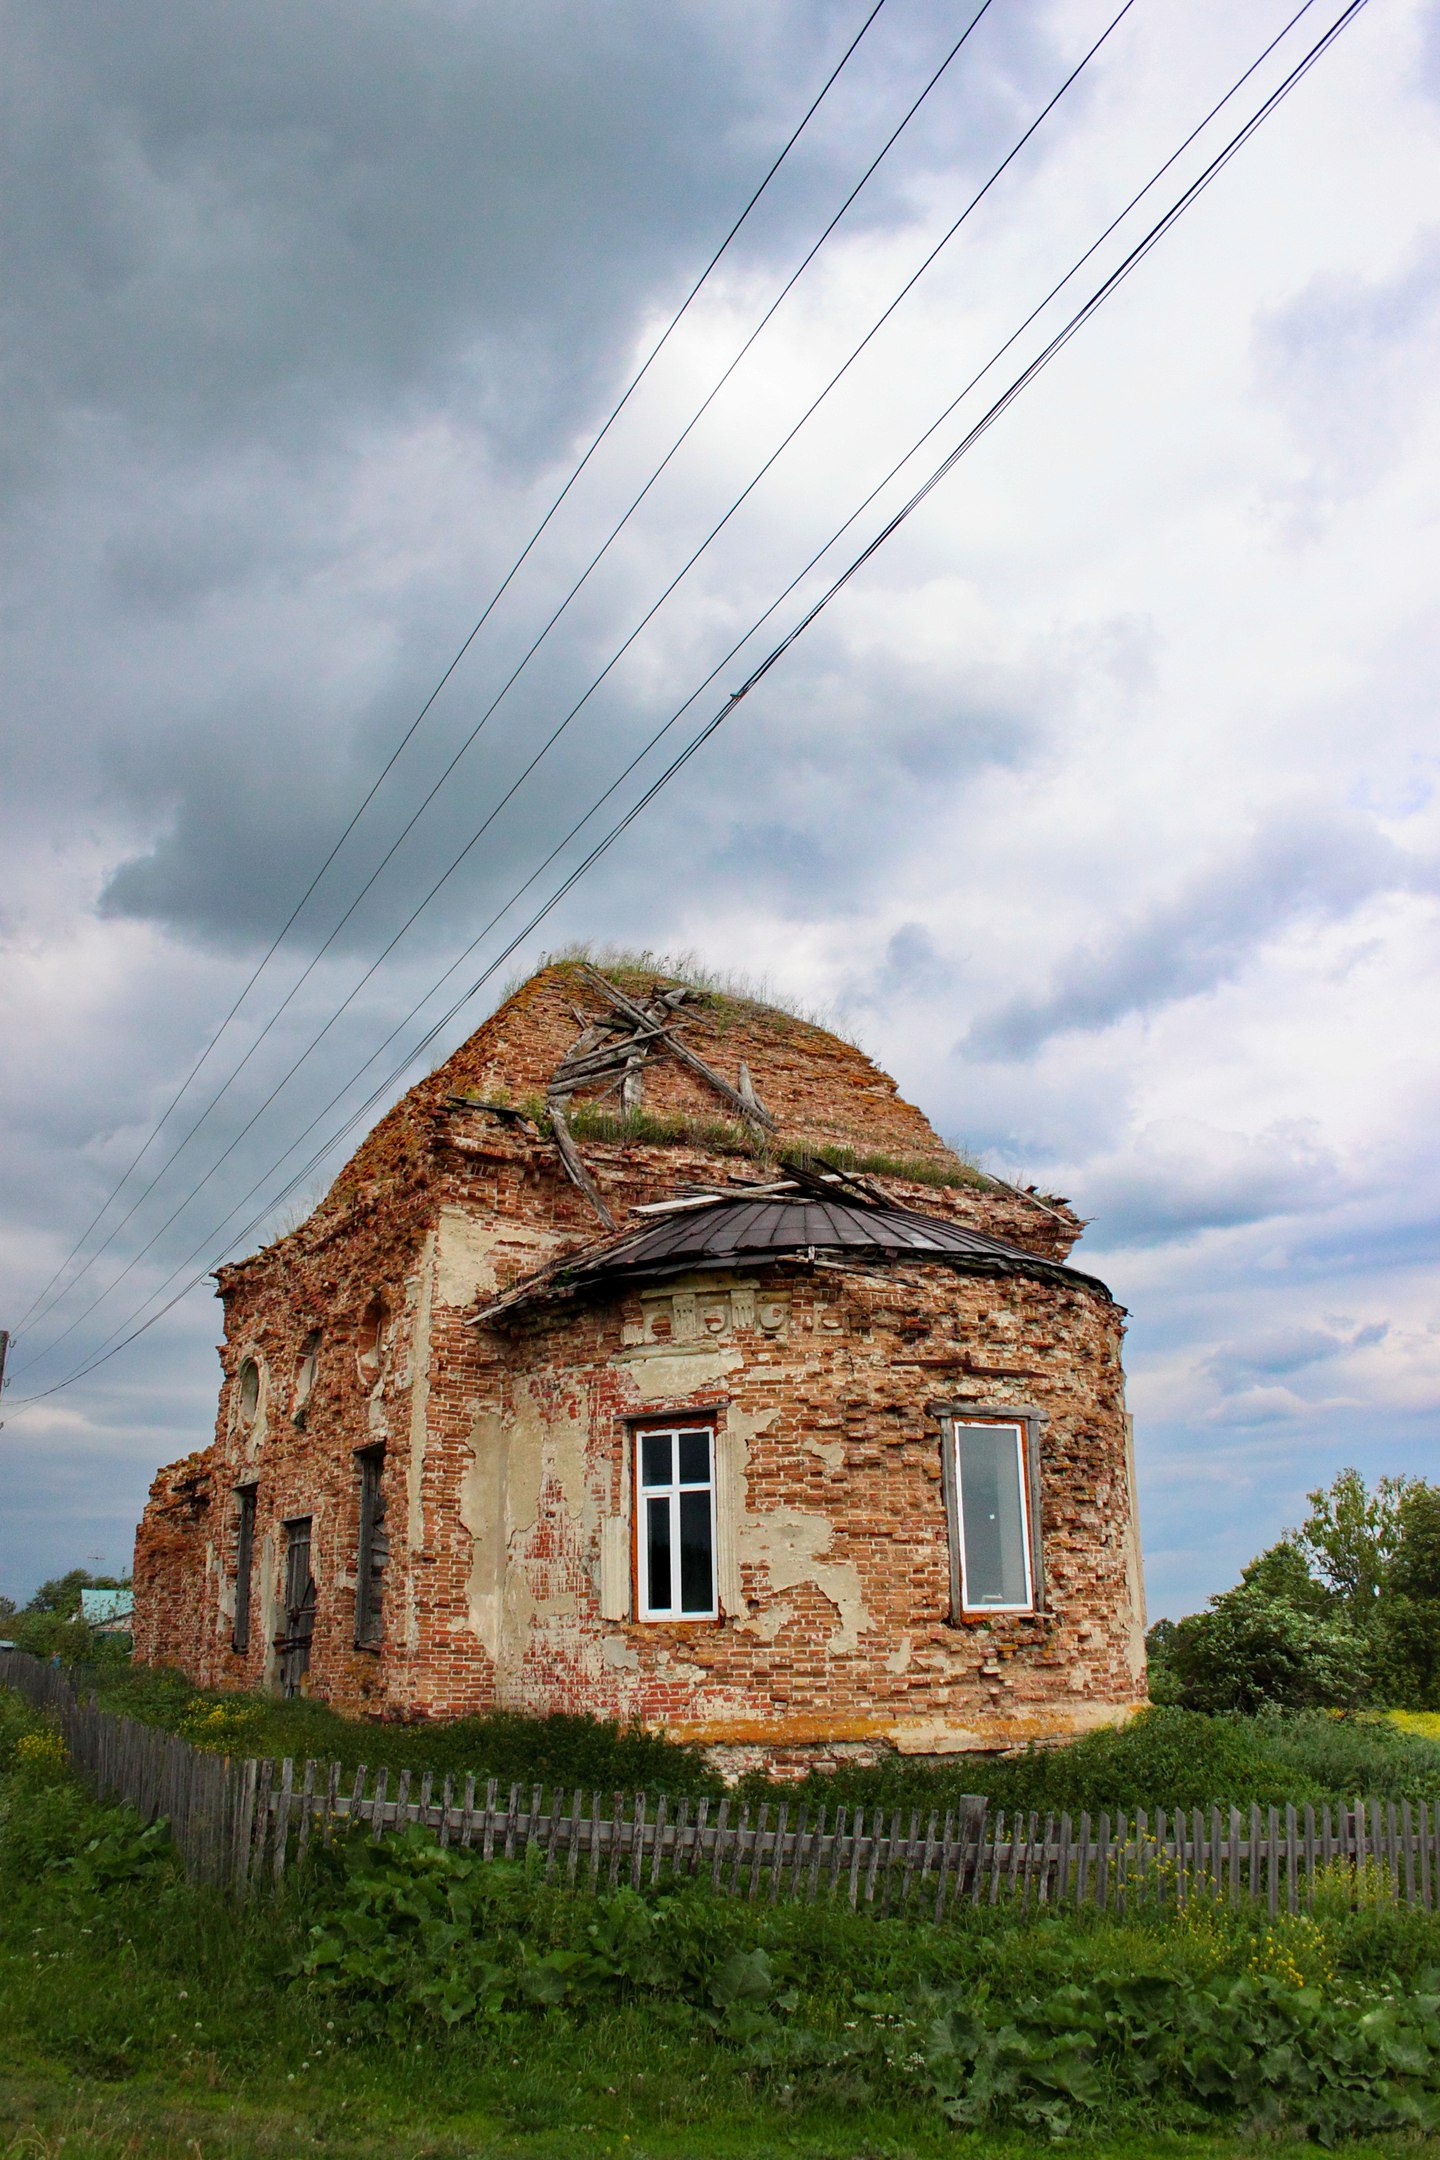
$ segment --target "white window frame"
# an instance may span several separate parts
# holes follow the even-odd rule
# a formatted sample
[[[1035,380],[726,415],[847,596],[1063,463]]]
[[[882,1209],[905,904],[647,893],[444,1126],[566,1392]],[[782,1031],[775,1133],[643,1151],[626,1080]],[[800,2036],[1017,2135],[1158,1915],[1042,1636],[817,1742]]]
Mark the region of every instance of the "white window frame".
[[[716,1425],[707,1418],[680,1418],[673,1421],[632,1427],[635,1608],[637,1620],[679,1623],[714,1621],[719,1618],[719,1564],[716,1497],[718,1452]],[[673,1599],[678,1596],[680,1572],[680,1494],[707,1492],[712,1594],[710,1604],[703,1609],[682,1609]],[[670,1549],[672,1557],[672,1602],[664,1607],[652,1604],[649,1593],[648,1534],[649,1502],[664,1496],[670,1503]],[[708,1481],[703,1485],[691,1481],[682,1485],[678,1476],[680,1435],[704,1434],[708,1444]],[[645,1440],[665,1436],[672,1444],[672,1479],[667,1486],[646,1485],[644,1481]]]
[[[1030,1450],[1034,1439],[1028,1418],[999,1416],[961,1418],[953,1415],[950,1419],[951,1474],[957,1555],[959,1610],[967,1620],[994,1614],[1031,1614],[1037,1610]],[[1026,1592],[1024,1603],[972,1603],[969,1594],[969,1572],[965,1530],[961,1447],[964,1433],[976,1430],[1008,1432],[1014,1436],[1017,1482],[1021,1514],[1021,1544]]]

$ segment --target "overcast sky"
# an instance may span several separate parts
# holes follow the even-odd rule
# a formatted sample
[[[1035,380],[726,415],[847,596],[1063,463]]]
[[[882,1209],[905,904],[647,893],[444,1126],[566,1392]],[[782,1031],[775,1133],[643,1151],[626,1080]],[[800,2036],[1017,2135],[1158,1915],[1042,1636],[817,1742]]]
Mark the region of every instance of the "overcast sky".
[[[1002,1173],[1066,1192],[1090,1221],[1082,1259],[1128,1307],[1151,1613],[1181,1614],[1233,1579],[1341,1466],[1434,1475],[1440,1360],[1436,1299],[1440,43],[1422,0],[1373,0],[1220,178],[628,833],[404,1076],[411,1080],[485,1015],[503,980],[570,938],[694,951],[840,1015],[936,1124]],[[1,1325],[16,1326],[154,1126],[640,361],[868,12],[857,0],[135,0],[82,21],[36,0],[8,0],[3,98]],[[21,1410],[238,1242],[766,649],[720,664],[1282,27],[1299,0],[1138,0],[873,341],[373,976],[381,950],[1111,21],[1120,0],[997,0],[597,571],[343,925],[347,909],[594,552],[959,35],[979,0],[888,0],[796,150],[416,734],[231,1027],[69,1273],[115,1236],[52,1311],[20,1328],[0,1438],[0,1590],[72,1565],[127,1565],[134,1523],[158,1463],[205,1443],[213,1419],[219,1311],[205,1283],[90,1377]],[[1340,12],[1313,6],[1210,129],[850,530],[852,552],[970,426]],[[627,763],[717,666],[717,682],[497,929],[486,926]],[[247,1049],[252,1058],[152,1191],[145,1191]],[[771,642],[821,589],[813,573],[770,621]],[[259,1117],[260,1106],[341,1005],[353,1000]],[[300,1178],[313,1199],[347,1149]]]

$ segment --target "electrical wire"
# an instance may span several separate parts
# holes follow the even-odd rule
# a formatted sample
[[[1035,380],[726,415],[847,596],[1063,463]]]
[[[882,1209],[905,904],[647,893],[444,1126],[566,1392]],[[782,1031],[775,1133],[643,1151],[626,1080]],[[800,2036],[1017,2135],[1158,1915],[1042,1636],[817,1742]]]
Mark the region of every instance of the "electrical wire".
[[[639,367],[478,617],[462,644],[414,717],[356,810],[333,844],[281,928],[195,1063],[80,1237],[31,1302],[16,1327],[23,1328],[42,1305],[60,1278],[78,1255],[151,1147],[224,1036],[329,869],[370,807],[410,741],[459,666],[486,622],[640,387],[689,309],[750,217],[865,36],[878,17],[887,0],[875,0],[854,35],[752,194]],[[81,1277],[79,1274],[66,1285],[63,1296]],[[842,207],[841,216],[854,195]]]
[[[221,1167],[317,1048],[459,868],[540,763],[576,719],[668,599],[728,524],[887,322],[943,252],[950,245],[971,216],[1134,7],[1137,0],[1122,0],[1122,6],[1042,107],[940,239],[936,241],[881,314],[818,393],[727,510],[698,545],[592,681],[578,701],[559,722],[439,878],[421,900],[306,1047],[228,1143],[205,1174],[103,1290],[63,1330],[26,1361],[29,1366],[67,1339],[147,1254]],[[189,1133],[157,1175],[102,1245],[67,1287],[72,1289],[133,1215],[189,1139]],[[377,870],[305,972],[307,976],[380,871]],[[517,669],[482,719],[489,717],[519,673]],[[463,752],[463,747],[425,801],[431,800]],[[237,1074],[258,1045],[258,1039],[236,1069]],[[277,1011],[262,1033],[261,1040],[280,1015]],[[406,829],[407,833],[420,814],[418,810]],[[190,1131],[197,1130],[208,1110]],[[981,18],[978,13],[970,27]]]
[[[37,1314],[33,1305],[27,1319],[33,1314],[38,1320],[45,1317],[80,1282],[133,1218],[229,1092],[441,791],[635,513],[646,499],[682,446],[833,232],[945,74],[994,0],[985,0],[852,188],[690,419],[688,421],[475,723],[389,847],[372,870],[301,973],[218,1089],[209,1100],[124,1215],[112,1227],[107,1236],[67,1284],[64,1291]],[[638,636],[650,618],[647,616],[631,635]],[[657,609],[673,589],[673,584],[656,604]],[[496,807],[496,815],[510,799],[508,795]],[[623,646],[610,665],[617,664],[626,647]],[[387,948],[375,965],[381,964],[391,948]],[[164,1116],[168,1117],[175,1106],[173,1101]],[[48,1350],[64,1336],[54,1338]],[[356,985],[356,993],[366,978]]]
[[[366,1101],[330,1136],[283,1190],[267,1200],[265,1207],[228,1241],[223,1250],[229,1251],[263,1221],[387,1093],[560,901],[588,872],[704,745],[838,595],[1133,272],[1364,8],[1366,0],[1353,0],[1220,151],[719,709],[646,789],[633,805],[573,869],[501,952],[413,1047]],[[204,1278],[208,1267],[186,1283],[162,1306],[120,1340],[111,1338],[72,1374],[18,1403],[18,1409],[45,1399],[84,1378],[151,1328]],[[594,815],[599,806],[643,760],[680,716],[677,714],[654,737],[500,912],[503,916],[527,888],[534,883]],[[342,1090],[285,1153],[290,1155],[347,1090]],[[441,980],[443,984],[500,918],[497,915]],[[405,1028],[434,993],[434,988],[387,1039],[382,1051]],[[1261,56],[1261,61],[1308,10],[1308,0]],[[218,1226],[222,1230],[265,1180],[263,1177]],[[152,1295],[159,1295],[196,1256],[193,1252]],[[1237,89],[1261,62],[1255,62],[1239,80]],[[1210,118],[1235,94],[1235,88],[1212,111]],[[1182,151],[1177,151],[1160,169],[1161,175]],[[1154,185],[1154,179],[1141,190],[1141,197]],[[699,691],[681,709],[682,714]],[[382,1052],[373,1053],[368,1065]]]

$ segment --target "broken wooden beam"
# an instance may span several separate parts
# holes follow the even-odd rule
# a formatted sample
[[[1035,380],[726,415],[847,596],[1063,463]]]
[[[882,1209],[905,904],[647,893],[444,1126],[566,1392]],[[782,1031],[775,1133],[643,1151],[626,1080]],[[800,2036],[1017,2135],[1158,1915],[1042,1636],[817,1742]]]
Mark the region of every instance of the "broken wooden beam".
[[[551,1122],[556,1149],[571,1181],[581,1190],[604,1225],[612,1231],[619,1226],[578,1152],[559,1101],[547,1098],[547,1107]]]
[[[755,1097],[752,1086],[749,1100],[677,1036],[666,1042],[670,1054],[704,1080],[748,1122],[774,1131],[777,1122]],[[645,1026],[650,1018],[644,1009],[586,963],[580,971],[591,986],[639,1026]]]

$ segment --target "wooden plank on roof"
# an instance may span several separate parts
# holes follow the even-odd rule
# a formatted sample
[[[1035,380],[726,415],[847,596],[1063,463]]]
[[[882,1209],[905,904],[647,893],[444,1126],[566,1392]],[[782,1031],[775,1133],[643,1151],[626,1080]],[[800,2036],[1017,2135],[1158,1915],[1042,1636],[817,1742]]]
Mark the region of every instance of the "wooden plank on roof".
[[[753,1087],[748,1101],[744,1095],[679,1038],[675,1037],[667,1044],[673,1056],[703,1079],[747,1121],[774,1130],[776,1121],[754,1096]],[[585,964],[581,972],[597,991],[639,1025],[644,1025],[648,1018],[647,1012],[591,967]]]

